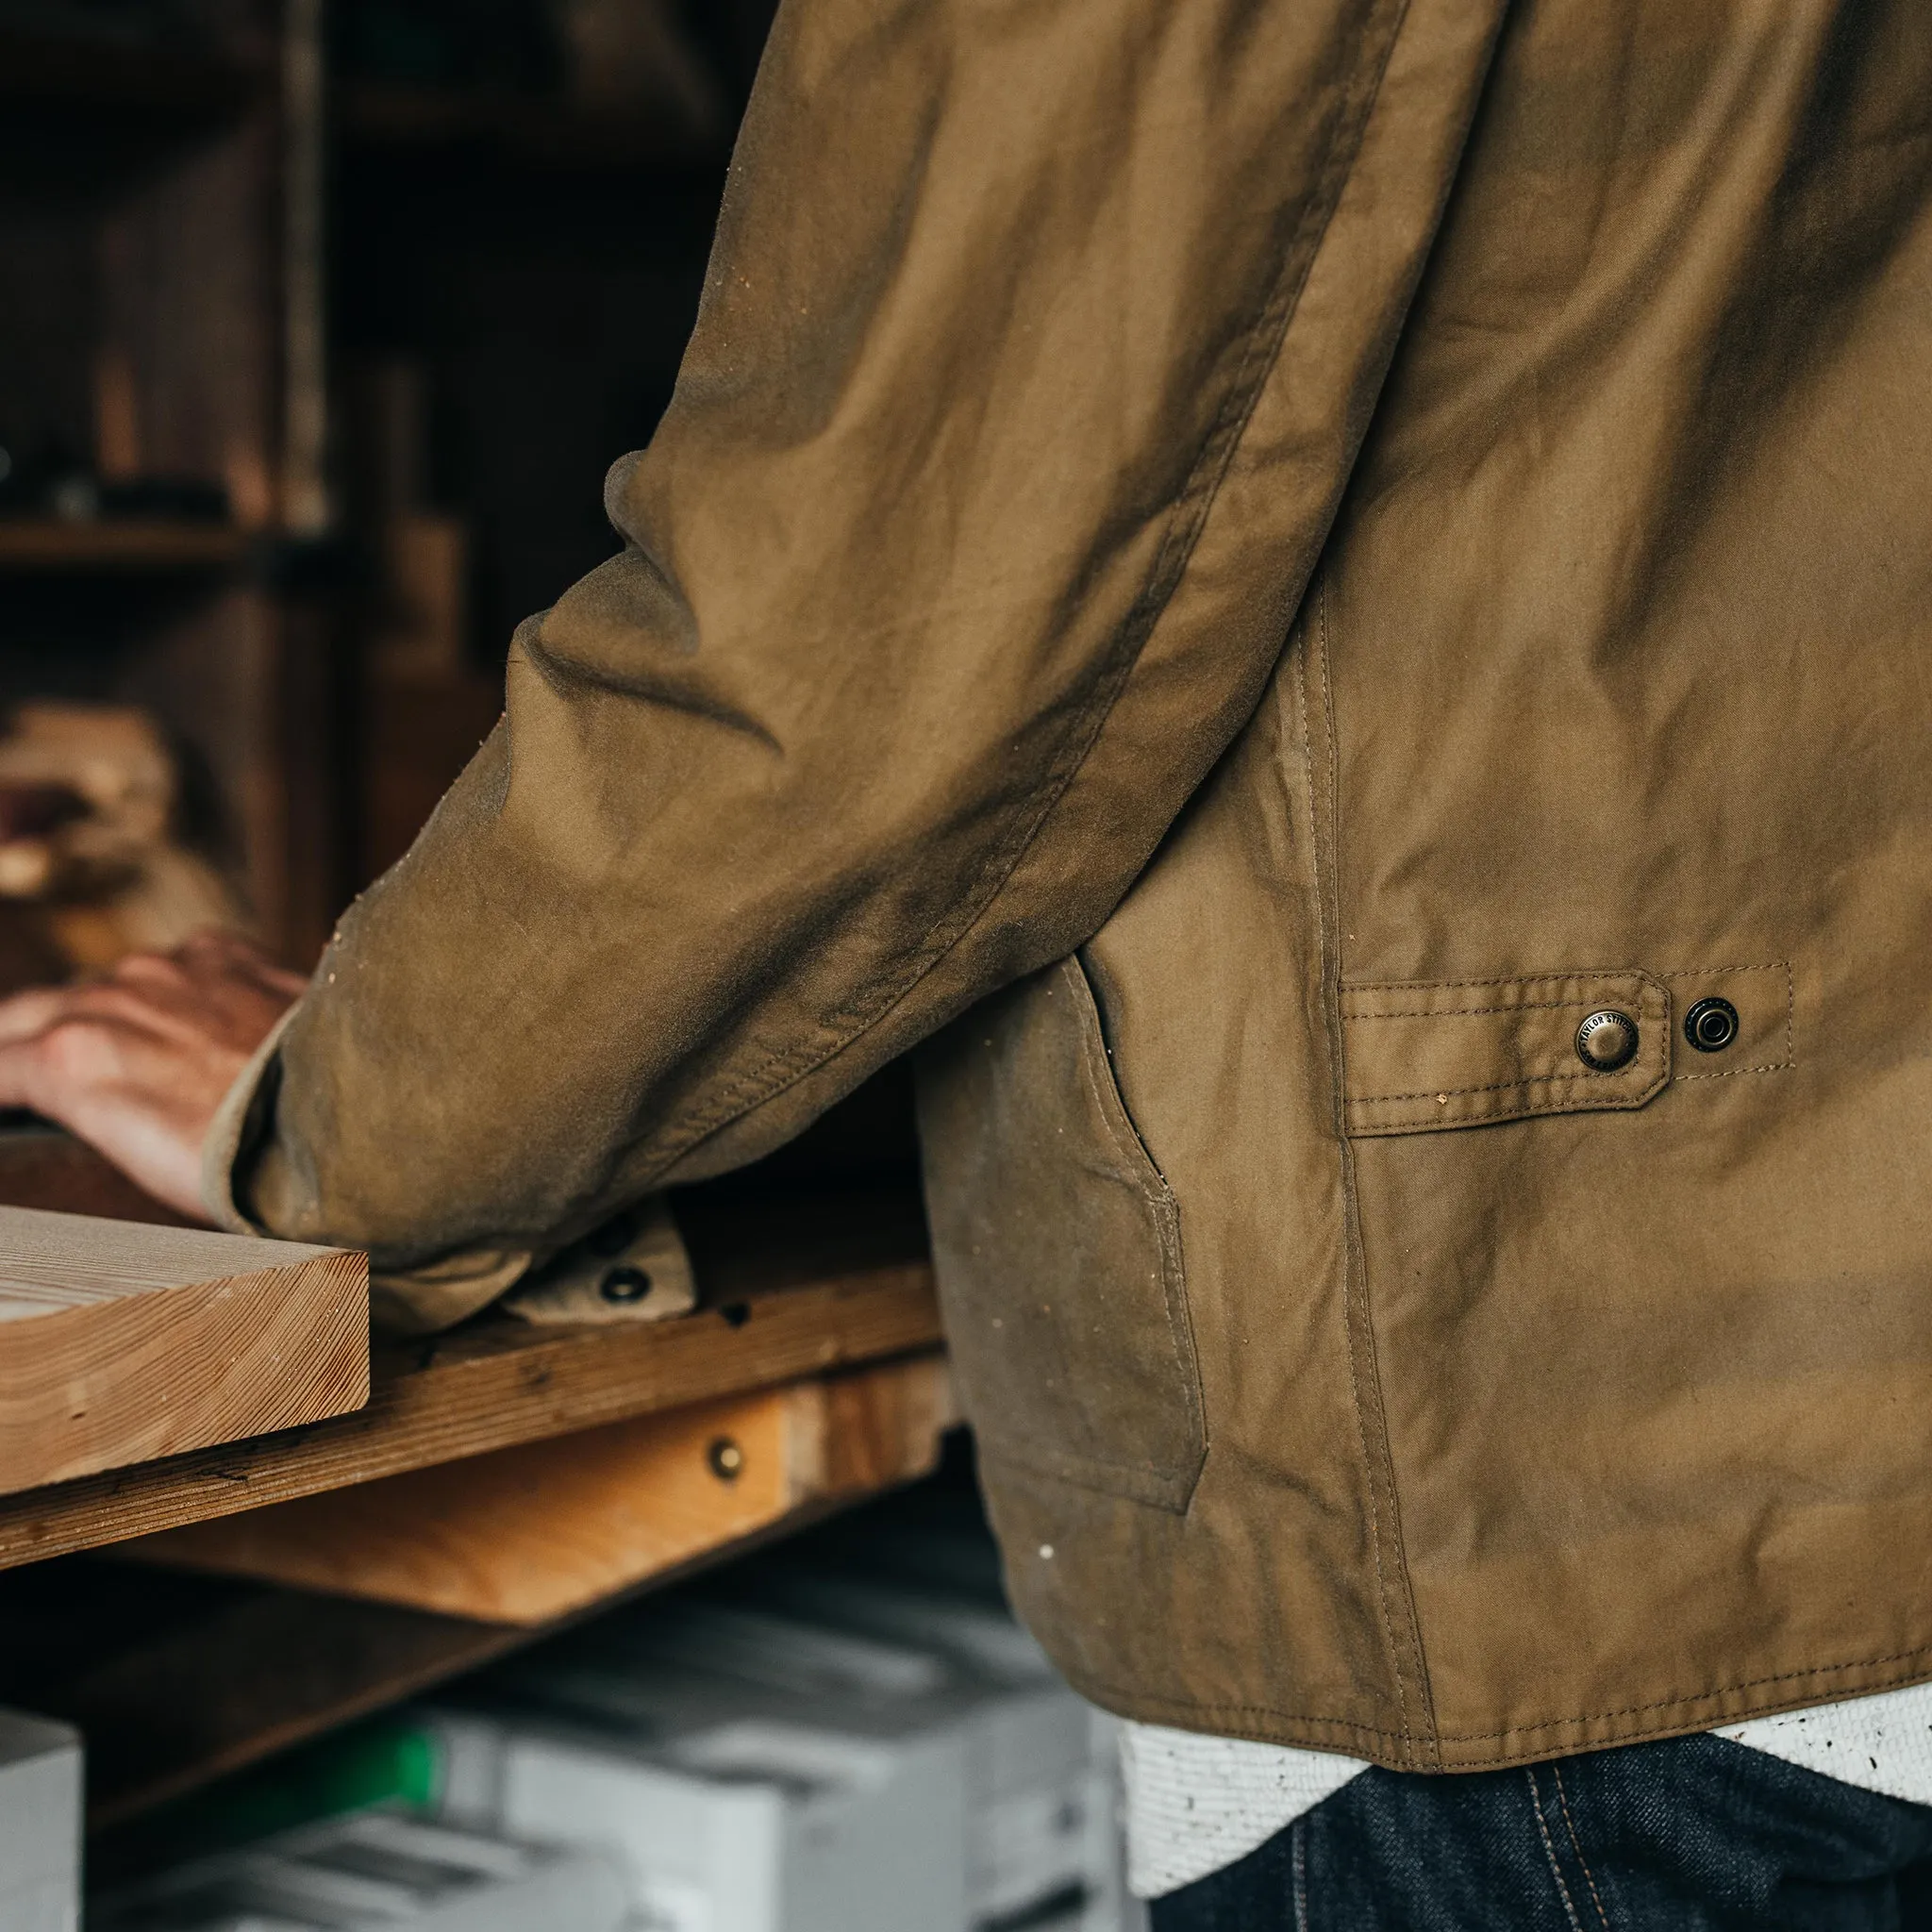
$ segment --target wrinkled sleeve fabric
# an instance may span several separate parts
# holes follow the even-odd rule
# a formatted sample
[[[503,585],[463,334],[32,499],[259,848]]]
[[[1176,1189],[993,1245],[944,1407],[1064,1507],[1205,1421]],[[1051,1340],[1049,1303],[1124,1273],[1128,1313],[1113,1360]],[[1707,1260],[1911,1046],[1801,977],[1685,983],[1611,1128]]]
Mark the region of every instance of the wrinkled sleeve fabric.
[[[306,997],[233,1110],[235,1153],[210,1189],[239,1219],[287,1236],[363,1245],[392,1281],[462,1274],[492,1292],[506,1257],[551,1249],[634,1195],[753,1159],[980,996],[1076,947],[1099,926],[1257,701],[1314,564],[1457,165],[1501,8],[1462,0],[793,0],[781,11],[736,154],[700,314],[671,408],[650,446],[611,470],[606,501],[624,550],[518,631],[508,661],[506,716],[404,859],[349,911]]]

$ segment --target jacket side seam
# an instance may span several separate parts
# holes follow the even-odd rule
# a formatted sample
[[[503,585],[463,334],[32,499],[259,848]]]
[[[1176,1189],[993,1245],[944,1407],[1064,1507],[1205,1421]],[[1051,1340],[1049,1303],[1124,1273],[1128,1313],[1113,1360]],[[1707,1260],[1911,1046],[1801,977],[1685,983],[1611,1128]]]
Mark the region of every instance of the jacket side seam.
[[[1385,1632],[1397,1690],[1399,1712],[1407,1742],[1410,1724],[1404,1664],[1415,1671],[1423,1733],[1420,1742],[1425,1759],[1436,1757],[1433,1705],[1413,1591],[1401,1536],[1400,1512],[1375,1346],[1352,1143],[1346,1129],[1346,1068],[1341,1010],[1341,954],[1338,750],[1329,659],[1327,579],[1324,575],[1317,584],[1315,639],[1320,657],[1327,797],[1325,866],[1320,824],[1312,818],[1324,1024],[1328,1032],[1344,1223],[1344,1299],[1351,1386],[1374,1519],[1371,1525]],[[1391,1610],[1391,1590],[1399,1590],[1396,1616]],[[1395,1622],[1402,1624],[1402,1642],[1397,1643]],[[1389,1544],[1387,1569],[1381,1545]]]
[[[1344,1224],[1343,1299],[1344,1355],[1347,1362],[1352,1407],[1355,1412],[1364,1457],[1371,1547],[1376,1573],[1376,1604],[1396,1695],[1400,1732],[1372,1727],[1375,1736],[1399,1737],[1406,1752],[1411,1737],[1404,1678],[1397,1657],[1383,1565],[1381,1526],[1366,1426],[1360,1402],[1355,1349],[1348,1310],[1353,1237],[1346,1160],[1348,1141],[1340,1116],[1344,1106],[1340,1032],[1328,992],[1330,944],[1321,855],[1321,815],[1316,803],[1315,764],[1309,719],[1312,701],[1306,672],[1312,627],[1305,625],[1294,665],[1309,826],[1310,855],[1324,1031],[1326,1039],[1333,1106],[1337,1113],[1338,1168]]]

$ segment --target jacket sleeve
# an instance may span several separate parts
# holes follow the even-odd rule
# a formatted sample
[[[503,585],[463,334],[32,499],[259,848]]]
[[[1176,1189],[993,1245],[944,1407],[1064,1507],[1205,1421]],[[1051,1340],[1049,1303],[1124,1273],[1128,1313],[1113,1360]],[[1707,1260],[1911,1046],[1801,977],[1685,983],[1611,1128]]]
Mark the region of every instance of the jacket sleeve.
[[[233,1193],[247,1220],[281,1234],[367,1246],[380,1268],[438,1272],[554,1246],[651,1186],[707,1175],[758,1156],[974,1000],[1077,946],[1099,926],[1259,697],[1312,569],[1456,170],[1503,0],[787,0],[741,137],[698,321],[673,403],[650,447],[613,467],[606,500],[625,548],[516,634],[504,719],[402,862],[354,906],[238,1115]]]

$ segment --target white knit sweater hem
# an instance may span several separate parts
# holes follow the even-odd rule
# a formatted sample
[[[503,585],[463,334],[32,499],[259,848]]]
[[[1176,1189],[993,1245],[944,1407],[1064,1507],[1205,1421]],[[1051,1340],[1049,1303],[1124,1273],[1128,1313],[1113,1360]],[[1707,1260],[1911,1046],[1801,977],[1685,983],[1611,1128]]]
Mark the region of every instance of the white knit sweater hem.
[[[1337,1754],[1271,1745],[1129,1723],[1122,1727],[1120,1747],[1124,1782],[1130,1889],[1141,1898],[1157,1898],[1238,1861],[1369,1768],[1363,1760]],[[1922,1804],[1932,1804],[1932,1683],[1725,1726],[1715,1734],[1866,1790]]]

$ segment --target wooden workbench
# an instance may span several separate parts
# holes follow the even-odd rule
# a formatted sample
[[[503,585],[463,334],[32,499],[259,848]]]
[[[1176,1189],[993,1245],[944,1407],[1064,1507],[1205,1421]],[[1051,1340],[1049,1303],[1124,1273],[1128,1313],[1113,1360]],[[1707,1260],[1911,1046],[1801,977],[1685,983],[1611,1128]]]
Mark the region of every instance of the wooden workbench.
[[[441,1337],[375,1349],[369,1407],[322,1423],[0,1499],[0,1698],[71,1718],[89,1735],[92,1811],[97,1825],[117,1824],[225,1772],[486,1661],[637,1589],[660,1583],[924,1473],[951,1418],[919,1202],[906,1188],[791,1187],[701,1191],[679,1209],[701,1295],[694,1314],[641,1325],[555,1330],[487,1315]],[[62,1136],[0,1132],[0,1202],[135,1218],[169,1218]]]

